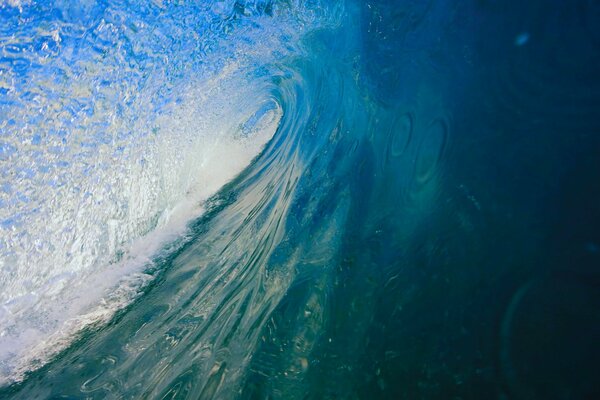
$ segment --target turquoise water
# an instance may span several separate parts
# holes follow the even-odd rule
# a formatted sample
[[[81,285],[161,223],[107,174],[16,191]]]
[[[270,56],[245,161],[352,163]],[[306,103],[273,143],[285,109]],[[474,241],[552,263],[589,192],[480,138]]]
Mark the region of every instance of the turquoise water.
[[[600,9],[594,1],[463,1],[237,1],[186,3],[171,2],[0,2],[0,129],[0,289],[0,398],[315,399],[353,398],[428,399],[566,399],[593,398],[598,395],[600,276],[600,77]]]

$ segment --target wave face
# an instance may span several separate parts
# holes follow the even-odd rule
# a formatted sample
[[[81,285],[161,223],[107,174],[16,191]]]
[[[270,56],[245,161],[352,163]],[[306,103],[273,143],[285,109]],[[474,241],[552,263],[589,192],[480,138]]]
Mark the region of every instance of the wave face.
[[[0,231],[0,384],[16,379],[33,366],[42,363],[84,326],[111,318],[113,312],[128,303],[151,277],[147,272],[149,261],[164,244],[184,235],[186,223],[202,213],[202,202],[248,165],[274,133],[281,117],[281,106],[272,95],[271,63],[290,52],[305,28],[317,23],[316,17],[293,14],[292,9],[260,1],[245,5],[235,1],[182,7],[176,4],[123,4],[119,2],[56,2],[2,3],[0,76],[2,136],[0,140]]]
[[[600,77],[600,10],[594,1],[505,3],[470,1],[246,1],[236,0],[192,5],[161,1],[145,4],[113,2],[0,2],[2,54],[0,60],[0,206],[0,384],[2,398],[304,398],[590,398],[600,390],[595,379],[599,306],[600,224]]]

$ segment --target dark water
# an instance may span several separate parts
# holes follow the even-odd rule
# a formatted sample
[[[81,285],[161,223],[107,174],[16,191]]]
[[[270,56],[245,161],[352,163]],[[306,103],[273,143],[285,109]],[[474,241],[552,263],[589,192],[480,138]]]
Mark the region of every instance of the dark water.
[[[0,390],[1,398],[189,398],[324,399],[345,398],[431,399],[591,399],[600,396],[600,125],[600,3],[590,0],[564,1],[354,1],[343,4],[306,4],[307,10],[334,16],[336,20],[306,34],[297,50],[269,65],[270,94],[284,113],[274,138],[252,164],[210,201],[210,211],[194,223],[184,245],[157,261],[153,281],[139,298],[104,326],[89,327],[73,345],[21,382]]]

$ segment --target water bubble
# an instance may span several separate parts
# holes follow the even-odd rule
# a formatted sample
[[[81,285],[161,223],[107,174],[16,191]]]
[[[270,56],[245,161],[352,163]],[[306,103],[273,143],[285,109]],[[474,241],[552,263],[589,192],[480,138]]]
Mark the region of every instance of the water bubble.
[[[519,47],[523,46],[528,43],[530,38],[530,34],[527,32],[522,32],[516,36],[514,42],[515,46]]]

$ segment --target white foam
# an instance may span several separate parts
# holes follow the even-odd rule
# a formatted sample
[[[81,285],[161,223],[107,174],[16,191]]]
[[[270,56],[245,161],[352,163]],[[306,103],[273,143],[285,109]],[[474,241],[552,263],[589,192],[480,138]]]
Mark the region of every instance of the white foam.
[[[238,3],[232,0],[204,7],[215,26],[197,32],[184,24],[159,24],[166,14],[155,20],[151,12],[144,16],[130,15],[129,7],[110,7],[108,17],[91,26],[79,17],[88,14],[88,3],[59,2],[66,20],[50,27],[30,25],[0,38],[14,50],[37,48],[33,41],[44,39],[38,52],[19,51],[18,55],[31,65],[24,80],[10,67],[0,72],[0,87],[14,101],[0,111],[0,149],[0,386],[22,379],[25,373],[47,362],[55,354],[66,347],[83,327],[109,320],[115,312],[131,302],[152,277],[145,272],[152,257],[168,243],[182,239],[188,222],[203,213],[203,202],[242,170],[254,158],[273,135],[282,116],[282,109],[271,97],[269,72],[254,73],[302,48],[300,38],[327,20],[313,12],[314,7],[295,0],[275,6],[273,16],[258,16],[234,29],[228,22]],[[170,53],[161,47],[167,41],[169,27],[173,27],[175,38],[188,38],[183,43],[193,48],[190,37],[199,45],[191,53],[186,45]],[[30,0],[0,0],[0,7],[24,7]],[[159,96],[163,85],[168,96],[162,105]],[[212,9],[223,16],[216,18],[206,9]]]
[[[130,148],[128,157],[113,160],[115,165],[75,176],[80,180],[69,182],[93,192],[91,196],[78,196],[67,190],[55,190],[42,208],[44,219],[28,221],[27,234],[21,234],[22,252],[12,262],[25,262],[11,274],[3,273],[0,298],[0,385],[20,380],[26,372],[42,365],[71,342],[74,335],[86,326],[107,321],[120,309],[132,301],[152,277],[144,272],[153,256],[167,244],[183,236],[188,222],[202,214],[204,201],[243,170],[275,133],[281,117],[281,108],[271,99],[265,82],[244,80],[240,65],[232,63],[208,80],[188,83],[182,87],[178,106],[158,119],[154,128],[155,134],[140,139]],[[266,103],[270,104],[267,111],[248,128],[246,122]],[[39,237],[40,248],[34,250],[35,242],[25,241],[34,236]],[[0,259],[1,267],[5,268],[12,260]],[[16,244],[20,238],[11,238]]]

